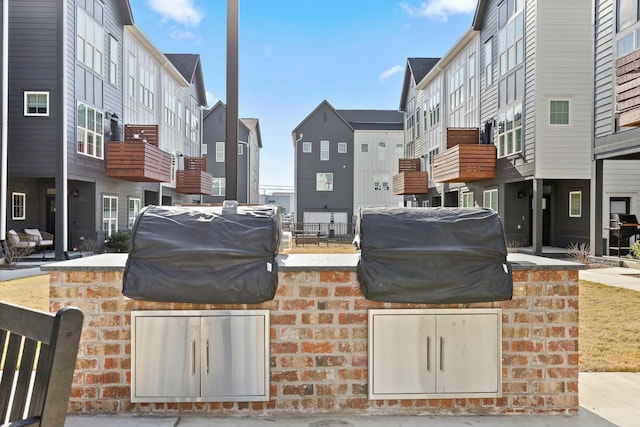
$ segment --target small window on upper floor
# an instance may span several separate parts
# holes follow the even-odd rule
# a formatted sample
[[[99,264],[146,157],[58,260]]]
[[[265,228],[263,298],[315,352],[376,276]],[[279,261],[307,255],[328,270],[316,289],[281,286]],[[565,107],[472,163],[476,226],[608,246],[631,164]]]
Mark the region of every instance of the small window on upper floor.
[[[49,92],[24,92],[24,116],[49,116]]]
[[[329,141],[321,141],[320,156],[320,160],[323,161],[328,161],[329,159]]]
[[[361,146],[361,152],[366,153],[370,150],[368,150],[369,147],[367,143],[362,143]]]
[[[570,104],[569,100],[550,100],[549,107],[549,121],[550,125],[570,125]]]
[[[215,161],[218,162],[225,162],[225,142],[219,141],[217,142],[216,143],[216,150]]]
[[[338,153],[347,153],[347,143],[345,142],[338,142]]]
[[[241,155],[245,154],[244,153],[244,145],[242,144],[238,144],[238,153],[236,154]]]
[[[570,191],[569,194],[569,217],[581,217],[582,191]]]
[[[312,143],[310,142],[303,142],[303,153],[311,153],[312,151]]]

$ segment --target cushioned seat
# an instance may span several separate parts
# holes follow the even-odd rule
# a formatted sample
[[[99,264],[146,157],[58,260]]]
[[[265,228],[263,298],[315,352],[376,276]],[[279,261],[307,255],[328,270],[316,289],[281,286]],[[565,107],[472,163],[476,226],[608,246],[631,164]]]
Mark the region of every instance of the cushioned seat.
[[[10,244],[15,247],[20,248],[35,248],[37,243],[31,236],[16,232],[16,231],[12,229],[7,232],[7,239]]]
[[[25,228],[24,230],[25,234],[33,236],[37,247],[41,250],[43,250],[43,261],[45,257],[44,250],[49,249],[53,247],[54,242],[53,238],[54,238],[53,234],[42,231],[36,228],[35,229],[31,228]]]

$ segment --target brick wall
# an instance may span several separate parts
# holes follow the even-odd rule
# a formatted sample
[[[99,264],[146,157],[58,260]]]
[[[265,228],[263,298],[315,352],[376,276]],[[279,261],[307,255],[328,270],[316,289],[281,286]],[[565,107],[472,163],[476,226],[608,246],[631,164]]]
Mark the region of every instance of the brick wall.
[[[455,305],[395,304],[368,301],[361,295],[355,271],[280,271],[278,294],[274,300],[258,305],[207,305],[143,302],[128,300],[121,295],[122,271],[50,271],[50,304],[52,311],[69,304],[81,308],[86,317],[69,408],[71,413],[147,413],[204,412],[223,415],[258,415],[330,413],[379,415],[456,414],[578,413],[578,270],[538,270],[514,270],[514,299],[507,302]],[[269,402],[231,403],[164,403],[134,404],[130,402],[130,310],[271,309],[271,397]],[[503,311],[502,364],[503,396],[499,398],[428,399],[368,401],[367,396],[367,308],[453,308],[502,307]]]

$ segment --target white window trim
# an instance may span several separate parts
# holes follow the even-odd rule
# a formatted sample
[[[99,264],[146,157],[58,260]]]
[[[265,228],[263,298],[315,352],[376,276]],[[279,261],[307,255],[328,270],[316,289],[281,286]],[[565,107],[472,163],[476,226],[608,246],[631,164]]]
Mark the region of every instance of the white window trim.
[[[303,153],[311,153],[312,151],[312,143],[310,142],[303,142],[302,145],[302,149]]]
[[[343,154],[347,153],[347,143],[345,142],[338,142],[338,153]]]
[[[463,204],[461,205],[464,207],[474,207],[475,205],[474,193],[472,192],[464,192],[462,195]]]
[[[369,151],[369,147],[368,143],[362,143],[361,146],[361,152],[364,153],[368,153]]]
[[[570,191],[569,194],[569,217],[582,217],[582,191]],[[573,195],[577,195],[579,198],[580,203],[579,204],[579,212],[576,213],[572,212],[572,203],[571,203]]]
[[[12,220],[26,220],[26,193],[20,192],[12,192]],[[22,215],[15,215],[15,210],[18,205],[16,205],[15,200],[16,196],[22,199]]]
[[[224,163],[225,161],[225,142],[218,141],[217,143],[216,141],[216,146],[215,161],[218,163]]]
[[[40,116],[42,117],[49,116],[50,106],[50,97],[49,92],[43,91],[24,91],[24,116]],[[46,95],[46,113],[28,113],[28,97],[31,95]]]
[[[119,44],[118,40],[112,35],[110,33],[109,38],[109,82],[114,86],[118,86],[118,80],[119,68],[118,64]],[[115,46],[115,52],[113,51]]]
[[[330,144],[328,140],[321,140],[320,143],[321,148],[320,149],[320,160],[323,161],[329,161],[330,157]]]
[[[329,172],[316,172],[316,191],[321,192],[329,192],[333,191],[333,186],[334,182],[333,177],[333,173]],[[328,177],[330,176],[332,178],[329,180],[325,179],[321,180],[320,178],[321,176]],[[327,187],[323,189],[321,186],[323,185]]]
[[[240,144],[239,142],[238,147],[238,153],[236,154],[240,155],[243,155],[244,153],[244,144]]]
[[[141,199],[132,197],[128,199],[128,228],[132,228],[136,218],[141,209]],[[135,212],[133,216],[131,215],[132,211],[131,206],[132,208],[132,201],[134,205],[134,210]],[[137,203],[137,210],[135,210],[135,206]]]
[[[572,125],[572,103],[570,99],[564,98],[550,98],[548,104],[547,103],[548,109],[548,122],[549,126],[556,127],[566,127]],[[568,102],[568,123],[564,124],[555,124],[551,123],[551,103],[555,101],[556,102]]]
[[[104,118],[104,113],[91,106],[87,105],[79,101],[76,108],[76,153],[99,159],[104,159],[104,126],[103,122]],[[80,126],[78,122],[78,108],[81,104],[85,107],[85,126]],[[78,148],[78,143],[77,136],[80,131],[84,131],[84,150],[80,151]],[[89,110],[92,110],[94,115],[94,128],[93,130],[89,129],[86,125],[88,121]],[[94,138],[94,154],[88,154],[88,136],[91,134]],[[100,128],[97,131],[95,128]]]
[[[103,200],[102,209],[102,231],[106,231],[106,237],[110,237],[112,228],[110,226],[105,229],[105,221],[109,222],[109,225],[113,224],[114,226],[113,228],[114,232],[118,232],[118,196],[113,196],[103,195],[102,200]],[[110,217],[105,215],[104,203],[106,199],[110,200],[109,204],[111,208],[111,202],[115,201],[115,205],[116,209],[115,218]],[[111,211],[109,209],[109,214]]]
[[[483,191],[483,207],[488,207],[494,209],[497,213],[498,207],[498,189],[489,189],[491,190],[487,190]],[[495,193],[496,195],[496,206],[494,207],[492,206],[488,206],[486,202],[488,197],[486,196],[491,195]],[[489,201],[494,197],[490,196]]]
[[[212,196],[225,196],[226,194],[226,178],[222,177],[214,177],[212,183]]]

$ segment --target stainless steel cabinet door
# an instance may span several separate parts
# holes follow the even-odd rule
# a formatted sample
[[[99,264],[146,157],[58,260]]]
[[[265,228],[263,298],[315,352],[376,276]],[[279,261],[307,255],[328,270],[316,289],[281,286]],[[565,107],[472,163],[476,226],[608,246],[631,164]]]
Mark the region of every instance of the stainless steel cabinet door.
[[[436,383],[435,334],[435,316],[419,314],[388,314],[383,312],[370,317],[370,334],[374,340],[369,342],[373,347],[370,353],[369,372],[370,395],[386,395],[385,398],[410,398],[428,393],[434,393]]]
[[[499,359],[501,351],[498,332],[501,319],[499,313],[485,314],[470,314],[448,314],[436,316],[436,341],[438,368],[436,383],[436,392],[441,393],[499,393]]]
[[[213,398],[220,401],[248,401],[263,400],[268,394],[268,377],[266,356],[268,352],[266,347],[268,331],[265,326],[266,315],[222,315],[202,317],[201,357],[203,362],[202,385],[202,397],[206,399]]]
[[[137,317],[135,323],[135,342],[133,348],[132,366],[133,374],[132,401],[161,401],[165,398],[186,398],[199,396],[200,390],[200,352],[199,348],[200,330],[200,319],[191,317]]]

